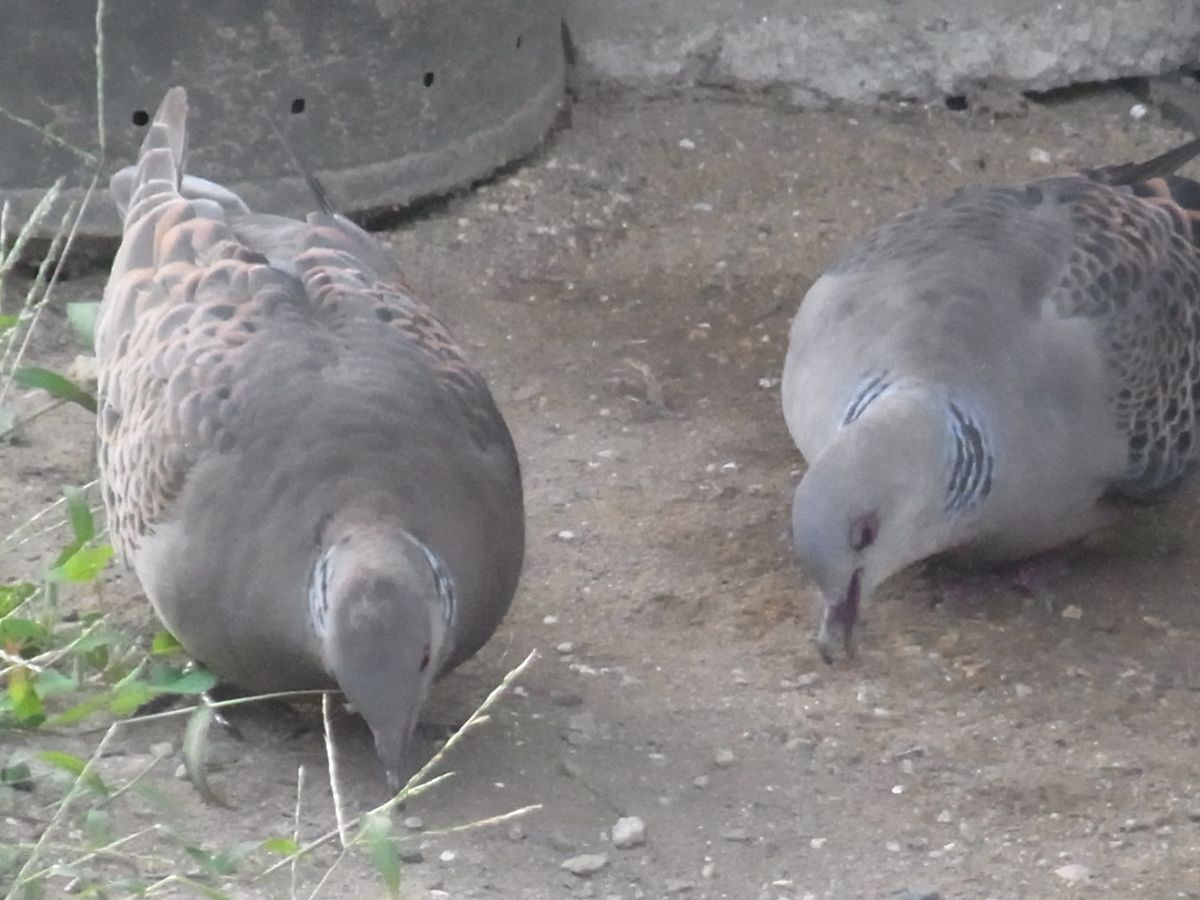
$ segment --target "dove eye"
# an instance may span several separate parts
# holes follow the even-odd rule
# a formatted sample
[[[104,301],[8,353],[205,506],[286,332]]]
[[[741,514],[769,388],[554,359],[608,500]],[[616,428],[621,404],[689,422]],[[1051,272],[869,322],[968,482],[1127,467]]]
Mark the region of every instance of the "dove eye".
[[[874,512],[857,517],[851,524],[849,536],[849,542],[852,549],[856,552],[860,552],[872,545],[876,538],[879,527],[878,517]]]

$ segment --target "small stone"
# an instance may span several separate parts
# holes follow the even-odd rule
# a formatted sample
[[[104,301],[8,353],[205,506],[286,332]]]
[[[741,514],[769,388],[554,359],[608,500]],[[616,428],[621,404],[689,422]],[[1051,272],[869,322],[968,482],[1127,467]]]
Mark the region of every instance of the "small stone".
[[[548,615],[544,616],[542,621],[544,625],[555,625],[559,622],[559,617],[553,613]]]
[[[571,530],[564,529],[557,532],[555,536],[559,540],[565,542],[573,541],[576,537],[576,533]]]
[[[664,892],[669,895],[676,895],[691,892],[694,888],[694,884],[688,881],[679,879],[667,879],[664,884]]]
[[[602,871],[608,864],[608,858],[606,854],[583,854],[569,858],[561,863],[561,868],[579,877],[587,877]]]
[[[418,816],[410,816],[403,819],[402,823],[404,828],[414,831],[418,831],[424,829],[424,821]]]
[[[166,758],[174,755],[175,749],[173,744],[168,741],[154,743],[150,747],[150,751],[152,755],[161,758]]]
[[[945,824],[953,822],[953,814],[948,810],[942,810],[936,818],[937,822]]]
[[[441,862],[447,863],[452,862],[456,859],[457,855],[456,851],[450,850],[445,850],[440,853],[439,858]]]
[[[687,150],[691,150],[696,148],[696,144],[690,139],[685,137],[679,140],[678,145],[681,148]]]
[[[807,672],[802,674],[795,679],[795,684],[799,687],[807,687],[813,685],[818,681],[819,677],[818,673],[812,672]]]
[[[702,866],[701,873],[701,877],[707,880],[715,879],[716,873],[716,866],[712,861],[708,861]]]
[[[735,828],[721,832],[721,838],[727,841],[737,843],[746,843],[750,841],[751,837],[747,829],[743,828]]]
[[[574,652],[575,648],[575,644],[572,642],[562,642],[556,645],[555,651],[562,655],[568,655]]]
[[[1148,113],[1148,107],[1142,103],[1136,103],[1131,106],[1129,112],[1130,117],[1136,121],[1143,119]]]
[[[827,839],[822,837],[814,837],[809,841],[811,849],[823,849]]]
[[[1033,688],[1022,683],[1017,683],[1015,686],[1015,692],[1018,698],[1025,698],[1033,694]]]
[[[710,779],[704,775],[700,775],[693,779],[693,786],[698,789],[705,789],[710,783]]]
[[[1057,876],[1070,883],[1077,883],[1087,879],[1090,875],[1090,871],[1087,867],[1077,863],[1072,863],[1060,867],[1054,870]]]
[[[627,849],[639,846],[645,842],[645,825],[643,820],[636,816],[620,817],[612,828],[610,837],[614,846],[620,849]]]
[[[733,765],[736,760],[736,757],[732,750],[726,749],[719,749],[714,756],[714,764],[719,767],[723,768],[727,768]]]
[[[1068,605],[1062,610],[1061,617],[1065,619],[1076,620],[1082,619],[1083,614],[1083,610],[1079,607],[1075,605]]]
[[[902,848],[901,847],[900,843],[893,841],[889,841],[885,843],[885,847],[889,852],[896,853],[900,852]]]
[[[514,842],[520,842],[525,840],[527,836],[527,832],[521,823],[517,822],[509,825],[506,831],[507,838]]]
[[[401,847],[398,851],[398,858],[402,863],[411,864],[418,864],[424,862],[424,856],[421,850],[417,848],[409,848]]]
[[[1049,153],[1045,149],[1035,147],[1030,149],[1029,154],[1029,161],[1040,164],[1047,164],[1051,163],[1052,159]]]
[[[181,763],[176,768],[174,772],[174,778],[181,780],[186,780],[188,776],[187,770],[185,765]]]

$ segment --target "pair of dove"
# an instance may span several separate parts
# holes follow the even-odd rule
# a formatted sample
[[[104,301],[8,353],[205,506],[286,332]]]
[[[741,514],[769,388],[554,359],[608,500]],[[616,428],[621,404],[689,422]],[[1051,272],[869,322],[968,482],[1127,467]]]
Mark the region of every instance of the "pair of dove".
[[[329,208],[299,220],[252,212],[228,189],[185,173],[187,99],[176,87],[168,92],[145,136],[137,164],[114,175],[110,188],[125,224],[98,322],[100,468],[112,536],[163,621],[192,655],[229,682],[257,691],[337,687],[368,722],[393,789],[401,782],[417,716],[434,680],[476,652],[497,628],[515,593],[524,553],[523,491],[516,449],[485,382],[430,310],[413,296],[382,244]],[[810,289],[794,322],[783,380],[784,417],[810,468],[795,491],[791,528],[797,557],[825,600],[817,644],[827,659],[850,640],[872,591],[891,574],[933,553],[971,545],[997,558],[1018,557],[1067,542],[1103,522],[1106,495],[1155,495],[1178,480],[1195,458],[1200,258],[1194,230],[1200,185],[1167,174],[1200,150],[1196,141],[1153,161],[1009,187],[971,188],[893,220],[858,243]]]

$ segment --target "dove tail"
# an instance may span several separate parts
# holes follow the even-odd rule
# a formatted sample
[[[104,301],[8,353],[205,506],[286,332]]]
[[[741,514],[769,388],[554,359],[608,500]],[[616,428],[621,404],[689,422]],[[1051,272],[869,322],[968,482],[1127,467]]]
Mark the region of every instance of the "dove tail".
[[[1132,185],[1137,182],[1171,175],[1182,166],[1200,154],[1200,136],[1146,161],[1108,166],[1083,171],[1088,177],[1105,184],[1115,186]]]
[[[128,226],[135,210],[143,200],[166,193],[179,194],[182,185],[187,139],[186,123],[188,108],[186,91],[181,87],[174,87],[167,92],[156,113],[141,147],[137,164],[117,172],[110,181],[110,192]]]

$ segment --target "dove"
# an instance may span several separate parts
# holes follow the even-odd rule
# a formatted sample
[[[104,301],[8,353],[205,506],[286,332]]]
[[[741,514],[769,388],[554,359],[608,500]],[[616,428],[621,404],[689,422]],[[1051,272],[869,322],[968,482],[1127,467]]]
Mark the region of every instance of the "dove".
[[[236,194],[205,179],[185,175],[187,96],[178,86],[167,93],[144,139],[136,166],[117,172],[109,187],[125,225],[97,320],[99,470],[111,536],[164,624],[190,654],[227,682],[255,692],[337,688],[369,725],[393,790],[407,771],[410,738],[432,682],[481,649],[506,614],[518,583],[524,552],[524,510],[520,466],[512,437],[483,379],[429,308],[415,297],[381,243],[329,209],[301,220],[251,212]]]
[[[792,496],[791,537],[796,560],[818,588],[823,607],[815,642],[827,662],[840,651],[853,656],[855,628],[877,587],[892,575],[927,556],[955,552],[983,564],[1020,560],[1075,542],[1115,517],[1114,499],[1151,500],[1164,496],[1193,466],[1197,457],[1196,425],[1200,387],[1200,184],[1172,172],[1200,152],[1199,138],[1144,163],[1111,166],[1009,186],[972,186],[889,220],[852,245],[808,290],[792,323],[781,388],[786,426],[809,466]]]

